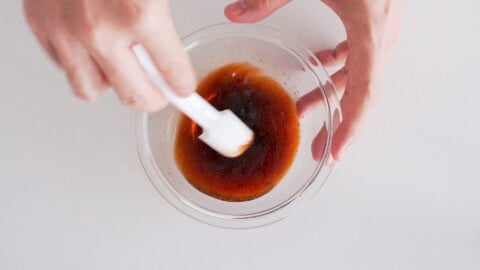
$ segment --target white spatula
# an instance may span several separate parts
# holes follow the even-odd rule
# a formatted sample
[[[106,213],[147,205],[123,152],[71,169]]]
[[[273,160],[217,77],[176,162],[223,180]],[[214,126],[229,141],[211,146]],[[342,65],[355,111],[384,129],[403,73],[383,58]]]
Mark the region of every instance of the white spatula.
[[[199,138],[201,140],[213,149],[224,156],[232,158],[239,156],[250,146],[254,138],[254,134],[250,128],[246,125],[230,110],[218,111],[209,103],[196,93],[194,93],[187,97],[181,97],[173,92],[153,63],[148,53],[140,44],[131,47],[139,62],[145,71],[150,80],[173,105],[195,122],[202,127],[203,131]]]

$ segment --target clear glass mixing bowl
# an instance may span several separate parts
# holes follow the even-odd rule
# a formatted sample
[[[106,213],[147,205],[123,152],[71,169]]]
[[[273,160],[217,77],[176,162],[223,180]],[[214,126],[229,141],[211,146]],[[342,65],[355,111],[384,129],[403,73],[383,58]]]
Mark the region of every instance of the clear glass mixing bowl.
[[[331,139],[333,132],[333,119],[338,117],[340,113],[339,102],[329,76],[314,54],[295,39],[283,33],[267,27],[251,24],[232,24],[228,23],[210,26],[196,31],[183,39],[183,44],[191,59],[199,80],[216,68],[232,62],[247,62],[263,70],[263,72],[281,83],[295,101],[308,93],[313,94],[318,101],[315,107],[300,118],[301,137],[299,147],[294,161],[288,172],[275,188],[266,194],[254,200],[241,202],[227,202],[209,196],[197,190],[187,181],[177,167],[174,156],[174,144],[179,113],[176,109],[170,106],[160,112],[152,114],[138,113],[136,119],[136,137],[139,156],[147,175],[160,194],[171,204],[186,215],[210,225],[232,228],[248,228],[262,226],[278,221],[290,214],[293,210],[313,197],[326,181],[333,165],[329,160]],[[312,142],[316,137],[320,144],[319,149],[324,150],[320,160],[314,160],[311,151]],[[317,136],[322,129],[322,133],[320,141]]]

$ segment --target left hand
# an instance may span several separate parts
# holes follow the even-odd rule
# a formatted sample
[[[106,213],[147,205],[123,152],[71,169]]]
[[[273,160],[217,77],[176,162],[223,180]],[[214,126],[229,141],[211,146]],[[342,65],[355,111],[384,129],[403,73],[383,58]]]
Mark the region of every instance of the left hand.
[[[331,152],[334,159],[339,160],[347,150],[351,143],[358,134],[365,120],[368,111],[378,97],[380,90],[380,83],[386,58],[398,35],[400,26],[400,0],[322,0],[341,18],[347,33],[347,40],[339,44],[335,49],[318,52],[317,56],[324,66],[333,66],[345,63],[345,66],[336,73],[332,75],[332,79],[342,99],[341,104],[343,119],[334,134]],[[255,22],[267,17],[279,8],[287,4],[291,0],[240,0],[225,7],[225,16],[235,22]],[[317,95],[305,95],[299,102],[300,110],[306,110],[308,106],[314,105],[317,101],[313,98]],[[311,146],[314,158],[319,159],[322,149],[320,139],[315,139]],[[318,138],[324,137],[319,134]]]

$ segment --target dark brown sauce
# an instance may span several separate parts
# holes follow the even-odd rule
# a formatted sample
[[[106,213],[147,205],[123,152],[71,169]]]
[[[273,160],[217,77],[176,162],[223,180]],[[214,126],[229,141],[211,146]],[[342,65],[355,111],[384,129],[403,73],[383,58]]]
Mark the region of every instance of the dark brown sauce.
[[[197,92],[219,110],[230,109],[254,131],[255,139],[253,143],[241,156],[234,158],[227,158],[217,153],[197,138],[201,133],[201,128],[185,116],[181,117],[178,125],[175,149],[175,158],[180,170],[191,184],[201,191],[216,198],[228,201],[244,201],[256,198],[271,190],[281,179],[285,174],[293,161],[298,147],[300,134],[299,123],[294,102],[288,94],[277,82],[261,73],[259,69],[245,63],[233,63],[220,68],[212,72],[200,82]]]

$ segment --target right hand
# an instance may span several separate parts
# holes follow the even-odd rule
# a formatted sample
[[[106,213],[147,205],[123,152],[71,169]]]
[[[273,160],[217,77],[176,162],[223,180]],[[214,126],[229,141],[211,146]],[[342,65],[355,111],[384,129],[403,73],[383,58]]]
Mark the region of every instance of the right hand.
[[[168,83],[179,95],[186,96],[195,90],[196,83],[192,65],[175,31],[169,10],[168,0],[77,0],[73,1],[53,0],[24,0],[25,13],[31,28],[47,52],[65,71],[76,95],[87,100],[94,100],[100,94],[112,86],[124,105],[140,110],[152,112],[163,108],[168,103],[160,92],[151,84],[130,48],[138,43],[143,45]]]

